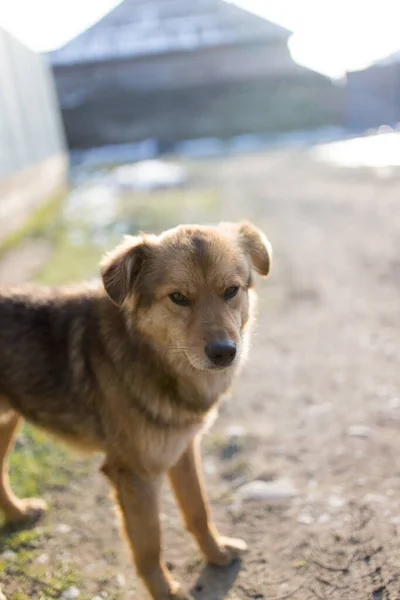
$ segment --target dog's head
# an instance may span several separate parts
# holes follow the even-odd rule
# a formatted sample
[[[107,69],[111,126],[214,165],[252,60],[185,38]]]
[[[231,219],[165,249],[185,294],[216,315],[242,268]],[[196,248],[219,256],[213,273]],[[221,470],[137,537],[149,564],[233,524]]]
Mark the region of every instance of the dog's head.
[[[248,222],[236,225],[227,223],[217,227],[195,226],[182,226],[169,230],[158,236],[144,234],[137,237],[129,237],[103,260],[101,270],[105,290],[113,302],[124,310],[127,319],[132,319],[134,327],[165,351],[178,365],[187,360],[192,367],[201,370],[218,370],[225,369],[237,363],[245,347],[245,333],[251,312],[251,304],[253,293],[253,270],[265,277],[269,272],[271,261],[271,246],[262,232]]]

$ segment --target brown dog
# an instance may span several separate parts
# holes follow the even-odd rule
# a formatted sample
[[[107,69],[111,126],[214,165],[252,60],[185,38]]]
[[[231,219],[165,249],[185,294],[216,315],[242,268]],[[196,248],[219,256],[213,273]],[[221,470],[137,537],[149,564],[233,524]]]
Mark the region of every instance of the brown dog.
[[[32,289],[3,290],[0,295],[0,508],[8,520],[15,521],[37,516],[46,506],[41,500],[15,498],[9,486],[6,462],[21,417],[83,449],[105,453],[103,470],[115,488],[116,501],[121,510],[123,525],[140,575],[154,600],[190,598],[170,576],[161,557],[158,506],[162,475],[167,472],[189,531],[195,536],[206,559],[212,564],[227,565],[246,547],[244,541],[220,537],[211,521],[199,470],[197,438],[222,393],[226,392],[245,353],[254,296],[252,269],[265,276],[269,273],[271,257],[270,244],[259,230],[247,222],[237,225],[223,224],[218,227],[182,226],[157,236],[129,237],[103,260],[101,271],[104,288],[77,287],[64,290]]]

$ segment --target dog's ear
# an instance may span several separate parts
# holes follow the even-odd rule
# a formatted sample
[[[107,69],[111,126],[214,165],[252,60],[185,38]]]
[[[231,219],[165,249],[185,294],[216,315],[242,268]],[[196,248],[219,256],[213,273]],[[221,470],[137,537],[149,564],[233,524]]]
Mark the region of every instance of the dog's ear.
[[[249,222],[242,222],[237,226],[239,235],[239,240],[241,245],[248,254],[250,256],[253,267],[261,276],[267,276],[270,271],[272,260],[272,246],[262,231]]]
[[[105,290],[112,301],[118,306],[122,305],[129,292],[134,289],[135,282],[139,275],[145,260],[151,255],[153,243],[152,240],[153,236],[140,236],[135,237],[131,236],[126,236],[123,242],[112,251],[105,255],[100,265],[100,271]]]

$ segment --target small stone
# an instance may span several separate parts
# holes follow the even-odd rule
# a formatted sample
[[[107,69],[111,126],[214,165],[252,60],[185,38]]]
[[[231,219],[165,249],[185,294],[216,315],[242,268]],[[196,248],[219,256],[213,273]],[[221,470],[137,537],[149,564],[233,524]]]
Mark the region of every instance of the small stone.
[[[400,408],[400,399],[397,397],[392,397],[389,401],[389,408],[393,410]]]
[[[211,460],[205,460],[203,464],[203,468],[205,473],[211,475],[216,473],[217,469],[214,462]]]
[[[6,550],[1,554],[1,558],[9,562],[13,562],[17,560],[17,555],[14,551],[10,550]]]
[[[329,514],[327,513],[322,513],[318,518],[318,523],[322,524],[326,524],[326,523],[330,522],[331,518]]]
[[[333,508],[341,508],[346,505],[346,501],[345,499],[341,497],[336,495],[333,495],[329,497],[328,502],[329,506]]]
[[[92,600],[104,600],[103,597],[99,596],[96,596],[91,599]]]
[[[357,437],[366,438],[370,436],[371,432],[371,428],[363,425],[352,425],[354,426],[350,426],[347,430],[348,435],[352,436],[353,437]]]
[[[246,429],[243,426],[239,425],[230,425],[226,430],[227,436],[230,438],[237,438],[244,437],[246,433]]]
[[[4,594],[3,594],[1,590],[0,591],[0,600],[6,600],[6,598]]]
[[[395,524],[400,524],[400,518],[399,516],[395,516],[390,519],[390,523]]]
[[[236,519],[240,517],[243,513],[243,510],[242,505],[240,501],[236,501],[230,505],[229,510],[230,514]]]
[[[73,586],[64,591],[61,596],[63,599],[68,600],[74,600],[80,596],[80,592],[78,588],[77,588]]]
[[[308,407],[308,412],[310,416],[318,416],[327,414],[331,412],[332,410],[332,404],[330,403],[320,403],[318,404],[313,404]]]
[[[87,574],[96,573],[96,570],[97,572],[99,568],[97,563],[87,563],[83,568],[83,572]]]
[[[292,498],[298,494],[297,490],[290,480],[283,478],[277,480],[268,482],[259,480],[255,480],[246,484],[239,488],[237,494],[240,500],[263,500],[272,502],[282,500],[287,500]]]
[[[368,504],[370,503],[379,504],[383,505],[387,503],[387,499],[385,496],[378,494],[373,493],[369,493],[364,496],[364,502]]]
[[[47,563],[49,558],[48,554],[44,553],[38,556],[35,561],[36,564],[42,565]]]
[[[400,534],[400,517],[393,517],[389,519],[390,523],[394,525],[396,535],[399,536]]]
[[[120,573],[121,574],[117,574],[116,578],[116,582],[118,586],[118,587],[122,588],[125,587],[126,583],[126,580],[124,575]]]
[[[61,534],[65,534],[70,533],[72,529],[70,525],[61,523],[56,526],[56,532]]]
[[[89,513],[85,513],[81,515],[80,516],[80,520],[85,523],[87,523],[92,519],[92,515]]]
[[[22,433],[20,433],[17,438],[15,444],[15,449],[18,450],[22,449],[22,448],[26,447],[27,443],[27,439],[25,435]]]
[[[300,524],[310,525],[311,524],[314,522],[314,518],[310,515],[305,513],[304,514],[300,514],[297,519],[297,522]]]
[[[321,495],[321,491],[318,486],[318,483],[314,480],[310,480],[307,485],[308,490],[306,498],[307,502],[312,503],[317,501],[317,500]]]

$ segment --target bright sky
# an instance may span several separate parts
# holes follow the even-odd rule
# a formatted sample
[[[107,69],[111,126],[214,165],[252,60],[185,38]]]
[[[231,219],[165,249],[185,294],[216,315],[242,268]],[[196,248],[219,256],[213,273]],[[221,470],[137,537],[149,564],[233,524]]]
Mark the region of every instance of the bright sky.
[[[231,1],[281,25],[293,32],[289,42],[289,47],[293,57],[298,63],[334,78],[344,77],[346,71],[364,69],[372,63],[393,53],[400,49],[399,21],[400,13],[400,4],[398,0],[231,0]]]
[[[101,18],[114,7],[119,4],[122,0],[0,0],[0,25],[33,50],[41,52],[53,50],[64,45],[71,39],[89,27]]]
[[[293,32],[288,44],[294,59],[301,64],[335,78],[340,78],[348,71],[360,69],[400,49],[399,21],[400,5],[399,0],[228,0],[284,26]],[[48,51],[61,46],[103,16],[122,0],[0,0],[0,24],[31,48],[38,51]]]

